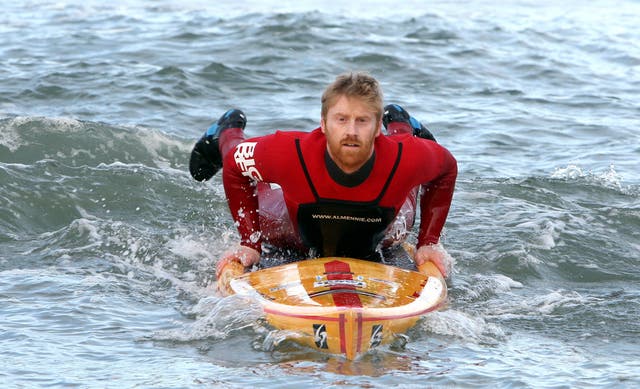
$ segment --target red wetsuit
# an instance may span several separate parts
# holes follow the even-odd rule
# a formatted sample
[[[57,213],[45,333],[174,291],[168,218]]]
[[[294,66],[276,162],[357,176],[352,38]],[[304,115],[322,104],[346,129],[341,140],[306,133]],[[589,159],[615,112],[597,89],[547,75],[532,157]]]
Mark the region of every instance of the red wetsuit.
[[[421,200],[421,221],[418,237],[418,246],[437,243],[449,210],[457,174],[457,163],[449,151],[434,142],[409,135],[379,136],[375,140],[374,155],[368,164],[370,170],[356,186],[346,186],[331,174],[331,162],[328,158],[326,139],[319,128],[311,132],[277,132],[271,135],[245,140],[238,144],[239,139],[229,134],[228,146],[224,147],[225,139],[221,138],[224,159],[223,180],[229,206],[241,237],[241,244],[261,251],[261,243],[269,237],[266,224],[293,226],[294,234],[289,243],[293,245],[300,243],[324,256],[336,255],[366,258],[383,239],[385,230],[393,221],[407,199],[412,197],[415,209],[415,188],[422,185]],[[280,185],[287,212],[270,205],[270,200],[282,198],[278,189],[274,193],[265,183]]]

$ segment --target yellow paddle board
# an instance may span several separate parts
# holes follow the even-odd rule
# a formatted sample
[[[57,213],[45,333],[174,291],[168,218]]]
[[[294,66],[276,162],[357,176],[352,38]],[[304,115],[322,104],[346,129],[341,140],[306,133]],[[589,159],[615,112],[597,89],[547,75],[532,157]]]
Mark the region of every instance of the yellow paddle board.
[[[444,304],[447,293],[446,283],[440,273],[432,263],[426,263],[416,272],[373,262],[348,258],[330,257],[306,260],[243,274],[224,281],[229,283],[228,290],[241,295],[254,296],[262,306],[267,320],[276,329],[295,331],[298,335],[294,340],[320,351],[343,355],[350,360],[354,359],[379,345],[389,343],[412,327],[421,316],[438,308]]]

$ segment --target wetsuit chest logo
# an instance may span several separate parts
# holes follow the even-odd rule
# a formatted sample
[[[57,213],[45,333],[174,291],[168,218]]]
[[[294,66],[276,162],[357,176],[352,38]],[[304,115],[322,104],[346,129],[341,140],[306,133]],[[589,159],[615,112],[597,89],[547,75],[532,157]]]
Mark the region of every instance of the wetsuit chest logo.
[[[317,202],[300,205],[298,211],[298,224],[303,241],[307,246],[316,250],[320,256],[343,256],[374,260],[379,260],[380,256],[376,252],[377,245],[382,239],[387,226],[393,221],[394,209],[381,207],[376,204],[371,204],[352,202],[342,202],[326,200],[321,200]]]

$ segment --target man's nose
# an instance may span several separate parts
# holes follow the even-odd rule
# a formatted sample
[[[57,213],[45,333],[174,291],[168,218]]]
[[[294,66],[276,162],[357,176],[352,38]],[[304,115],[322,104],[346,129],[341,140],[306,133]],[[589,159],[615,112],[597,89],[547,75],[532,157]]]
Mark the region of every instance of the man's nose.
[[[355,120],[349,120],[347,123],[346,130],[347,134],[353,135],[357,135],[358,133],[358,127]]]

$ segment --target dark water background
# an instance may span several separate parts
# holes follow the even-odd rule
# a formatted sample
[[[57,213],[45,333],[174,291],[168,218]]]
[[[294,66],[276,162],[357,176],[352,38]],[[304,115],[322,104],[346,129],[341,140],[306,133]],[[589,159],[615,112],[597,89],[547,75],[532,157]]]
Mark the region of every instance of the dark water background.
[[[640,30],[637,26],[639,1],[505,1],[369,2],[365,5],[331,1],[304,1],[284,8],[279,2],[133,1],[42,1],[0,2],[0,191],[0,381],[3,387],[431,387],[637,387],[640,383]],[[367,70],[382,81],[387,101],[399,103],[424,122],[459,160],[460,175],[443,242],[456,262],[448,309],[428,316],[409,333],[411,339],[404,350],[384,349],[351,363],[300,348],[262,324],[256,307],[235,297],[221,298],[209,288],[216,259],[236,238],[219,177],[206,184],[193,182],[186,169],[192,142],[225,110],[235,105],[248,113],[248,135],[266,134],[277,128],[311,129],[318,125],[320,93],[336,74],[349,70]]]

